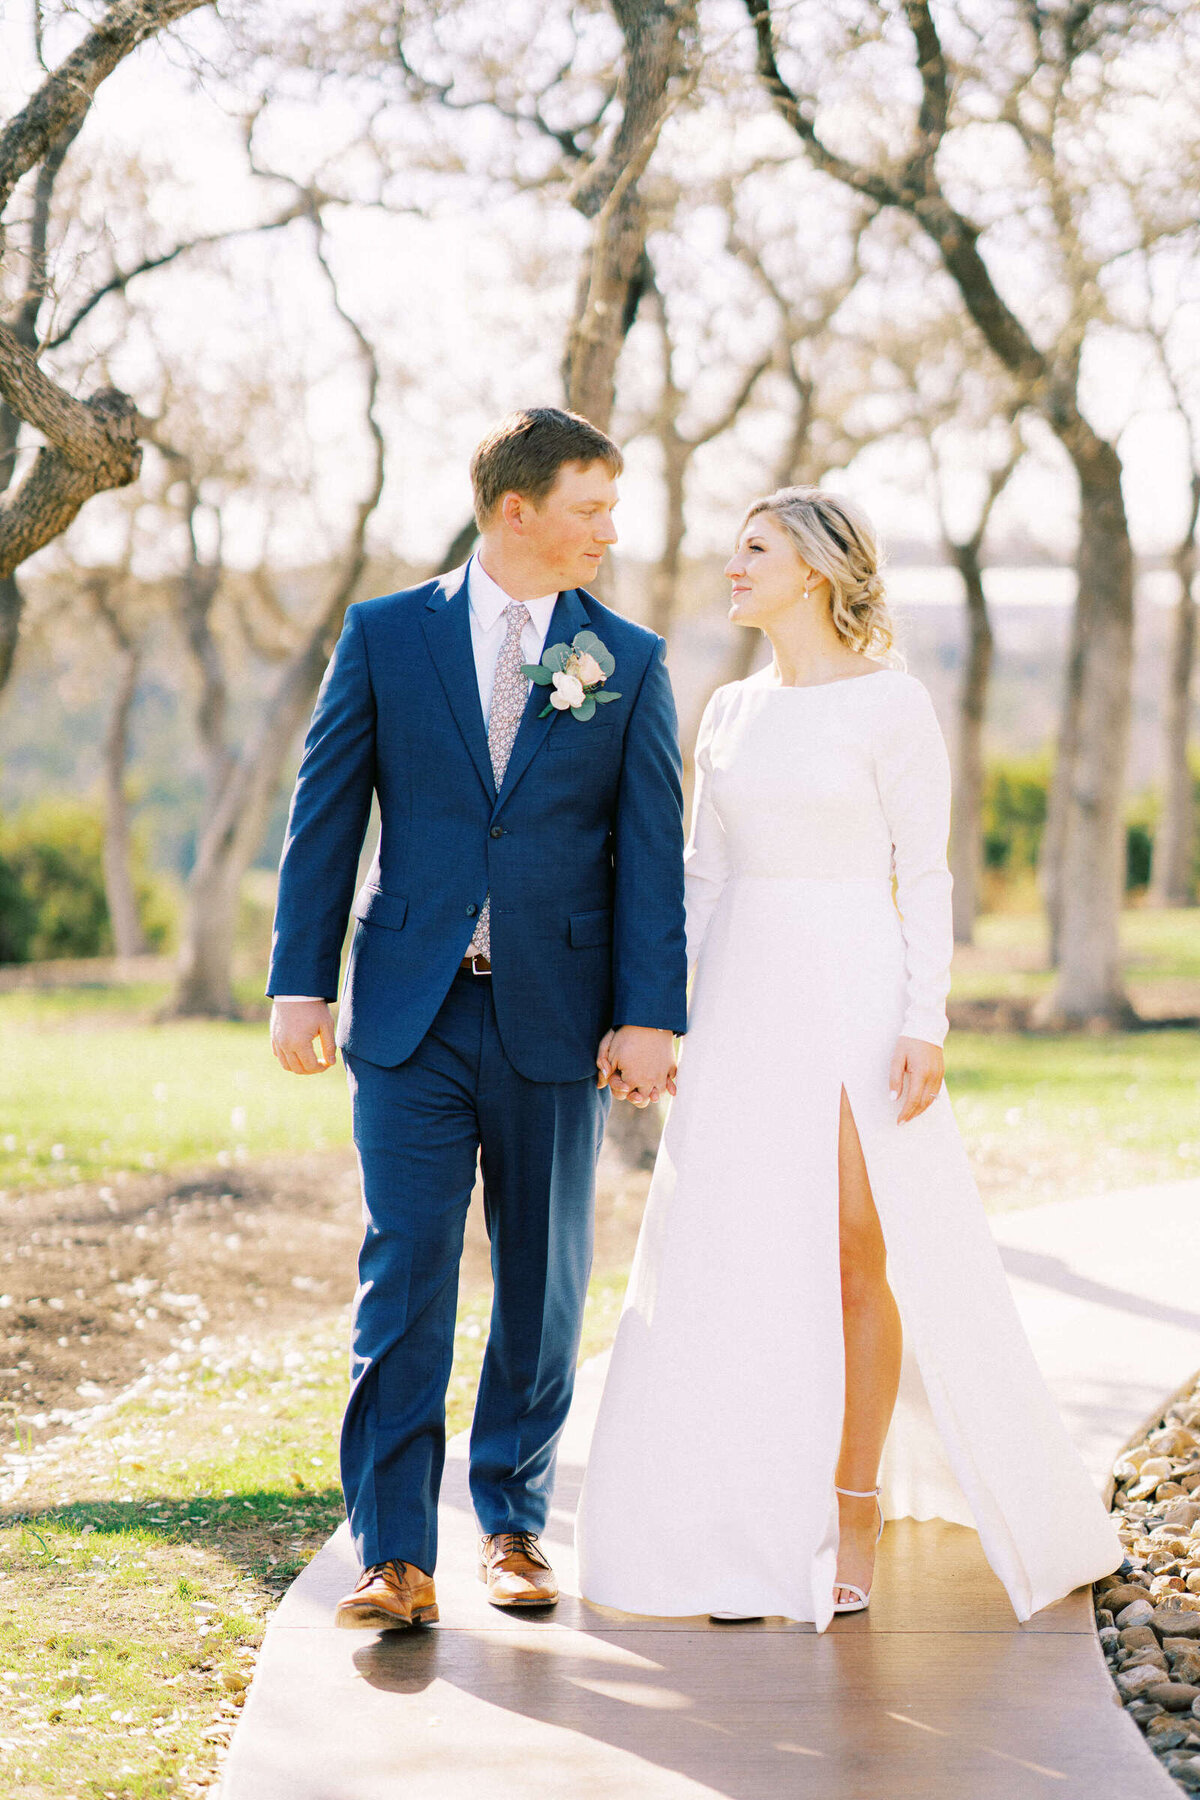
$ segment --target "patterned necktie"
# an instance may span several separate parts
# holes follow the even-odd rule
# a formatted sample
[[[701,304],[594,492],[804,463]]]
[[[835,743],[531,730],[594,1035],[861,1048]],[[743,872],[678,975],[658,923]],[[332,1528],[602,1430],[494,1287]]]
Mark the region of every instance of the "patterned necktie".
[[[527,701],[530,684],[521,671],[522,655],[520,640],[525,626],[531,622],[531,615],[524,603],[512,602],[505,609],[507,630],[496,668],[488,722],[488,741],[490,758],[497,791],[501,788],[519,726]],[[490,959],[490,895],[485,898],[468,951]]]

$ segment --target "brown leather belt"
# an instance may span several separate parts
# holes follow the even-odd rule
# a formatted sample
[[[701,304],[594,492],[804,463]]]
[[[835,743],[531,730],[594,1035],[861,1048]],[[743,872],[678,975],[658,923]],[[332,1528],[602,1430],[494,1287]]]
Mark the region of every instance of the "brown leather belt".
[[[489,959],[477,953],[465,956],[460,965],[460,972],[469,973],[478,976],[491,975],[492,969]]]

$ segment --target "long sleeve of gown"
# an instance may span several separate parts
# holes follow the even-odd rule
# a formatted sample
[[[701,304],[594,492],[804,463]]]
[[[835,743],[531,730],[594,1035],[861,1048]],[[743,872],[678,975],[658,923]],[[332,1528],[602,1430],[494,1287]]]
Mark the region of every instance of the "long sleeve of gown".
[[[718,709],[719,690],[708,701],[698,732],[694,761],[695,775],[690,836],[685,851],[685,884],[687,960],[689,974],[694,969],[705,934],[730,871],[730,862],[724,829],[713,803],[711,749]]]
[[[953,935],[951,900],[952,879],[946,862],[950,819],[950,769],[946,746],[927,690],[914,678],[897,685],[897,697],[881,724],[876,750],[876,778],[885,817],[891,832],[897,903],[905,941],[906,1001],[901,1034],[941,1046],[949,1027],[944,1004],[949,990]]]

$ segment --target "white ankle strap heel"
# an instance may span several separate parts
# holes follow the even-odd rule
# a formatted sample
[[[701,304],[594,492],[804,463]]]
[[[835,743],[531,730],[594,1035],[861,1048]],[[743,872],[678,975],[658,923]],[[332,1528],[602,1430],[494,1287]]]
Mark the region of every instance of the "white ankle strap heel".
[[[836,1579],[833,1585],[858,1597],[853,1600],[834,1603],[833,1613],[848,1613],[866,1610],[869,1604],[870,1589],[864,1590],[856,1584]],[[881,1491],[878,1487],[868,1490],[849,1490],[835,1485],[835,1492],[850,1497],[875,1498],[879,1521],[876,1539],[877,1545],[884,1529],[884,1519],[879,1497]]]

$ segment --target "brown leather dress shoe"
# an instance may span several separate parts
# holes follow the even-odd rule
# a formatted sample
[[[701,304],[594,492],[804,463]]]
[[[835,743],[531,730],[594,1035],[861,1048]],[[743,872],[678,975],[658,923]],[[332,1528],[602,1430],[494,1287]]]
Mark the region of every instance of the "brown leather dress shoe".
[[[339,1601],[335,1615],[335,1625],[346,1628],[396,1629],[438,1621],[438,1611],[433,1577],[411,1564],[393,1560],[367,1568],[352,1593]]]
[[[497,1606],[515,1608],[553,1605],[557,1601],[559,1589],[552,1568],[538,1547],[536,1533],[514,1532],[481,1536],[479,1578],[486,1582],[488,1600]]]

